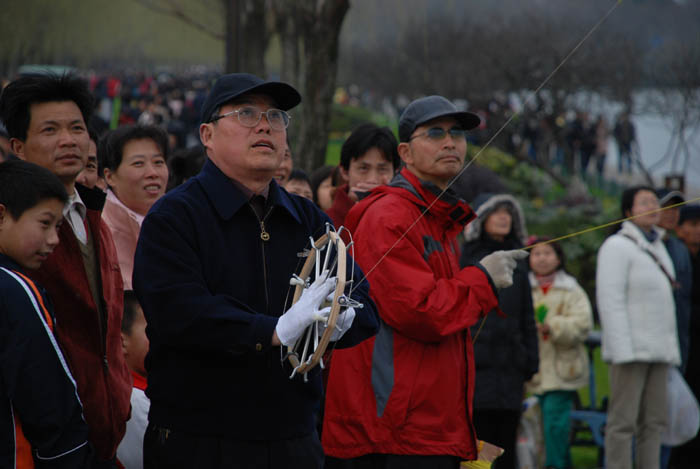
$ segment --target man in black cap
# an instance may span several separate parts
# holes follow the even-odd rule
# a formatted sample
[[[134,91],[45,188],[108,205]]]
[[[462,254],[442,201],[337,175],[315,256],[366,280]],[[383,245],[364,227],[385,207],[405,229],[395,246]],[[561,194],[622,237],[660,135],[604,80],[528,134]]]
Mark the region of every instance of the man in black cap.
[[[692,265],[691,307],[689,332],[690,338],[690,349],[685,372],[685,379],[695,395],[696,399],[700,400],[700,204],[689,204],[682,207],[676,232],[678,236],[685,244],[689,251]],[[675,469],[697,467],[697,457],[700,452],[700,434],[683,445],[673,449],[670,467]]]
[[[286,192],[272,179],[283,157],[289,116],[286,111],[300,103],[299,93],[288,84],[264,81],[250,74],[228,74],[218,79],[201,109],[200,137],[209,158],[198,175],[159,199],[144,220],[135,257],[133,284],[147,319],[150,349],[145,362],[148,375],[149,423],[144,440],[144,468],[321,468],[324,456],[314,427],[322,392],[319,366],[306,376],[290,378],[292,371],[280,347],[293,344],[307,326],[324,313],[318,307],[335,287],[334,278],[324,281],[320,275],[291,308],[289,280],[299,270],[299,256],[313,239],[324,235],[328,218],[312,202]],[[338,321],[337,347],[353,346],[376,332],[378,318],[364,282],[351,293],[365,308],[345,311]]]
[[[665,209],[660,213],[659,226],[665,230],[664,237],[664,243],[673,262],[677,284],[674,288],[674,297],[676,308],[677,325],[681,355],[681,372],[684,372],[687,364],[689,345],[689,328],[691,301],[692,269],[689,252],[683,241],[676,237],[675,232],[678,226],[681,207],[675,206],[685,201],[682,193],[663,188],[656,191],[660,206]]]
[[[692,276],[692,267],[688,250],[683,242],[676,237],[675,232],[679,222],[680,209],[677,205],[685,201],[682,193],[678,191],[672,191],[665,188],[655,190],[659,201],[659,206],[665,209],[660,213],[659,226],[665,230],[663,237],[664,244],[673,263],[676,283],[673,291],[676,310],[676,322],[681,358],[681,364],[679,368],[681,373],[685,372],[689,354]],[[661,451],[661,469],[667,468],[671,450],[669,446],[663,445]]]
[[[498,251],[482,259],[480,263],[460,269],[457,236],[475,216],[471,208],[448,188],[449,182],[463,167],[467,149],[466,132],[479,124],[479,116],[459,110],[442,96],[429,96],[411,102],[400,118],[398,153],[406,166],[387,185],[379,186],[350,210],[344,222],[355,239],[355,260],[368,273],[381,320],[378,336],[350,349],[338,351],[331,367],[326,400],[322,441],[328,456],[326,468],[404,468],[457,469],[461,460],[477,460],[479,445],[472,421],[472,401],[474,390],[474,359],[469,328],[498,306],[497,289],[511,285],[516,259],[528,256],[525,251]]]

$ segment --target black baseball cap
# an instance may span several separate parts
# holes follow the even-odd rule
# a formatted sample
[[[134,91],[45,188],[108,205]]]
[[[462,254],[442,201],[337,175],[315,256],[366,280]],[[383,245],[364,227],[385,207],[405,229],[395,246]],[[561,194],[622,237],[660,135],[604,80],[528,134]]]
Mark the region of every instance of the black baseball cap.
[[[278,108],[286,111],[301,103],[301,96],[297,90],[287,83],[271,81],[266,81],[254,75],[245,73],[234,73],[221,76],[216,81],[201,108],[200,117],[201,123],[206,123],[211,121],[214,112],[217,108],[239,96],[248,93],[254,93],[269,96],[274,100]]]
[[[402,114],[399,121],[399,138],[401,142],[408,142],[411,135],[417,127],[429,121],[442,117],[452,117],[457,120],[464,130],[470,130],[480,125],[481,120],[478,115],[464,111],[459,111],[453,103],[441,96],[434,95],[417,99],[410,103],[406,108]]]

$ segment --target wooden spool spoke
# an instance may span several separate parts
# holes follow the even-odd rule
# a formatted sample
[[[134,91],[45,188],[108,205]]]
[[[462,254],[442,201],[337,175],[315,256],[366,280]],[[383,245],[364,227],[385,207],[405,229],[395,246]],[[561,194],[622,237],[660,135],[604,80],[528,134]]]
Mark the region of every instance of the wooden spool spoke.
[[[294,345],[287,349],[287,356],[294,370],[289,378],[293,378],[298,373],[303,374],[305,380],[309,371],[319,364],[323,367],[322,357],[326,350],[336,326],[337,320],[340,312],[349,306],[344,294],[346,285],[347,267],[346,245],[338,234],[329,228],[325,234],[315,241],[311,238],[311,248],[299,275],[293,276],[290,282],[295,288],[292,304],[296,303],[310,283],[310,273],[314,272],[316,279],[325,272],[328,277],[333,277],[337,279],[332,302],[323,307],[331,307],[327,322],[323,324],[319,321],[314,322]],[[318,336],[322,326],[326,326],[322,335]]]

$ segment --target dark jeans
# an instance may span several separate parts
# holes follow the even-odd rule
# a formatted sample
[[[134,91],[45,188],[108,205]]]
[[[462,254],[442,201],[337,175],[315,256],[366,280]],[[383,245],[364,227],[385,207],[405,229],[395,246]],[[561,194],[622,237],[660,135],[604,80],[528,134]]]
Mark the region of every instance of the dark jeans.
[[[198,435],[169,430],[149,423],[144,438],[144,469],[183,469],[200,468],[215,469],[219,468],[262,469],[323,469],[323,451],[318,437],[316,433],[304,437],[285,440],[257,441],[241,441],[218,436]]]
[[[326,462],[325,469],[459,469],[460,458],[455,456],[441,456],[405,455],[371,454],[351,459],[342,459],[327,457]]]

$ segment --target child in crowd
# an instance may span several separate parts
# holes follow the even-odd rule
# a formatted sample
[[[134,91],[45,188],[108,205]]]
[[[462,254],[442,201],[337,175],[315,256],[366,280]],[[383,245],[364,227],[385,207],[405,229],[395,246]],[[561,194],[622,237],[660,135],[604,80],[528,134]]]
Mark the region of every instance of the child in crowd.
[[[542,243],[550,240],[545,237],[531,237],[528,243],[532,248],[529,258],[530,270],[529,274],[539,339],[539,371],[528,384],[528,391],[538,395],[542,411],[546,454],[546,467],[559,469],[571,467],[569,448],[570,426],[570,412],[574,402],[576,390],[586,385],[589,372],[589,362],[584,343],[593,323],[591,305],[585,292],[575,279],[564,270],[565,257],[561,246],[555,242]]]
[[[128,469],[143,469],[143,440],[148,421],[148,414],[150,402],[145,394],[146,384],[146,373],[144,361],[149,347],[149,342],[145,332],[146,322],[142,309],[133,291],[127,289],[124,293],[124,310],[121,335],[122,343],[125,359],[133,377],[133,388],[131,396],[131,417],[127,423],[127,427],[125,435],[117,450],[117,459]]]
[[[289,193],[298,195],[306,198],[313,201],[313,194],[310,180],[307,174],[303,170],[297,169],[293,169],[290,174],[284,187]]]
[[[54,334],[55,319],[51,303],[44,290],[25,275],[25,270],[37,269],[59,242],[57,229],[63,219],[63,208],[69,197],[60,180],[47,169],[20,160],[13,160],[0,164],[0,467],[87,468],[90,449],[87,439],[88,430],[74,380]]]

